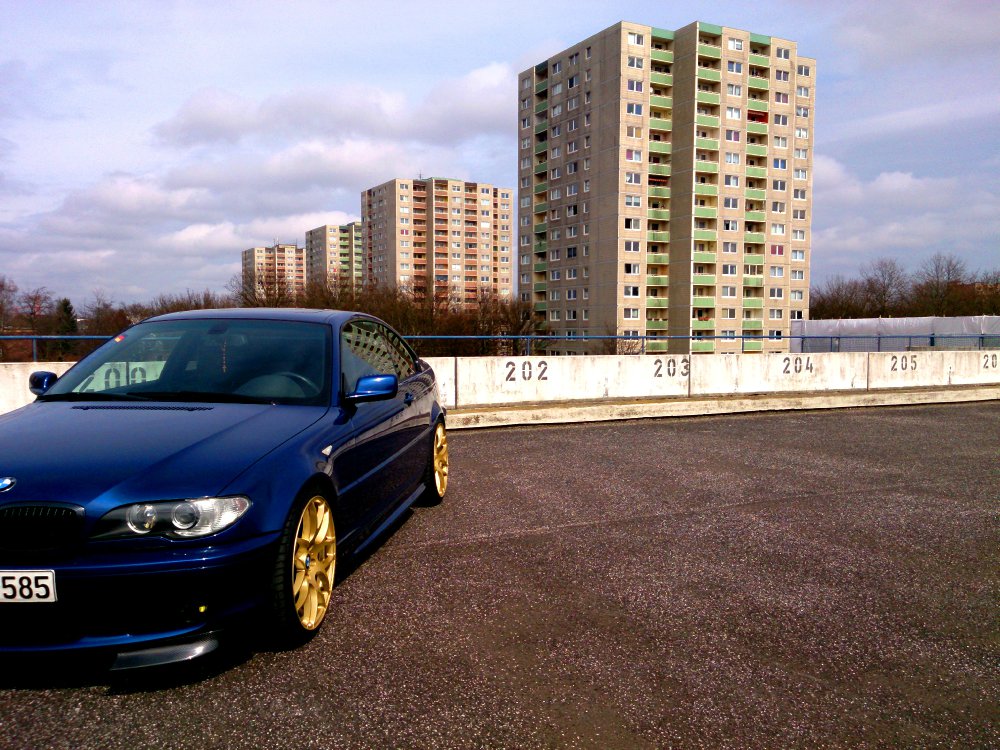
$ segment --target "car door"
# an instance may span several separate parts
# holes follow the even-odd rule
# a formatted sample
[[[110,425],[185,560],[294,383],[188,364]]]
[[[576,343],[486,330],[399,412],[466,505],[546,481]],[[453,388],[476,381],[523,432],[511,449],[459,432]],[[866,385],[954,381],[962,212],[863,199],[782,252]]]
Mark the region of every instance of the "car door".
[[[368,526],[390,511],[412,480],[412,470],[406,448],[408,427],[412,412],[413,397],[402,381],[398,394],[390,399],[352,404],[347,407],[352,440],[349,447],[339,455],[336,466],[341,493],[342,508],[356,526]],[[399,374],[396,359],[382,326],[370,319],[354,319],[344,325],[340,334],[340,373],[342,394],[349,394],[354,391],[360,377],[377,374]]]

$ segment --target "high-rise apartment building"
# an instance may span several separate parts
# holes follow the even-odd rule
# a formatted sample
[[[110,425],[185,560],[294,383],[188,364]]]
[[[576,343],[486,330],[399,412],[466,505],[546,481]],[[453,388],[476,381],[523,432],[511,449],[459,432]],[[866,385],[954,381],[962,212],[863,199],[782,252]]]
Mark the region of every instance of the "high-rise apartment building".
[[[253,247],[242,252],[242,274],[244,287],[261,291],[282,289],[297,294],[302,293],[305,289],[306,280],[305,253],[303,248],[293,244],[276,244],[269,247]]]
[[[531,300],[551,332],[569,335],[671,335],[679,338],[646,342],[645,351],[710,352],[785,351],[791,320],[807,317],[816,61],[798,55],[794,41],[699,22],[672,31],[623,21],[521,73],[518,86],[519,187],[518,270],[522,299]]]
[[[307,231],[305,237],[306,277],[308,284],[317,283],[333,286],[360,288],[363,281],[364,262],[361,221],[341,225],[324,225]]]
[[[513,190],[489,184],[442,178],[412,179],[397,178],[361,193],[366,283],[398,286],[412,290],[417,295],[429,294],[457,305],[474,306],[482,293],[493,293],[506,300],[512,296],[514,205]]]

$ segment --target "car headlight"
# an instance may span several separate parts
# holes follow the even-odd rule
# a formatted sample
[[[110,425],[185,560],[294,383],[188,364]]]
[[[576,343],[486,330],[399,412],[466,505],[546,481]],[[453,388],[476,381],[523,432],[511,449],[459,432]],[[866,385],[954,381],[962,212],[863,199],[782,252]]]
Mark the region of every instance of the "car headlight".
[[[164,536],[176,538],[196,538],[214,534],[229,527],[242,517],[250,506],[249,498],[241,496],[189,499],[184,500],[133,504],[117,508],[104,515],[97,524],[93,537],[98,538],[135,538],[143,536]]]

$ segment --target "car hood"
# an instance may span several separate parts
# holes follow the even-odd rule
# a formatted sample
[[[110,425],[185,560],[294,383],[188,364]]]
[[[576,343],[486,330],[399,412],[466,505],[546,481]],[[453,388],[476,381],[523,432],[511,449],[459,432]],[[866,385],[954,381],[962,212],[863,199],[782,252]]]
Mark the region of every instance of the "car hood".
[[[0,504],[29,501],[59,501],[85,505],[100,497],[104,504],[211,496],[222,492],[237,476],[262,457],[318,420],[328,410],[324,407],[229,404],[148,404],[37,402],[0,417],[0,478],[13,477],[17,484],[0,494]]]

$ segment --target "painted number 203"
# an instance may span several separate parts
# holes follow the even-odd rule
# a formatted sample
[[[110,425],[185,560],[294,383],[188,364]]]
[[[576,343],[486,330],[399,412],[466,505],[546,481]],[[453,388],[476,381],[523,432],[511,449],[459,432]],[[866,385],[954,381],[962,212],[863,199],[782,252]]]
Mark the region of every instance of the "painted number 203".
[[[544,360],[537,362],[537,367],[530,361],[523,361],[519,369],[516,362],[510,361],[505,362],[506,371],[505,382],[515,382],[519,380],[528,381],[535,379],[541,381],[548,381],[547,375],[548,363]]]
[[[663,377],[664,373],[669,377],[675,377],[678,373],[683,377],[687,377],[689,373],[689,359],[686,356],[678,361],[676,358],[668,358],[665,360],[658,358],[654,360],[654,373],[653,377],[658,378]]]

